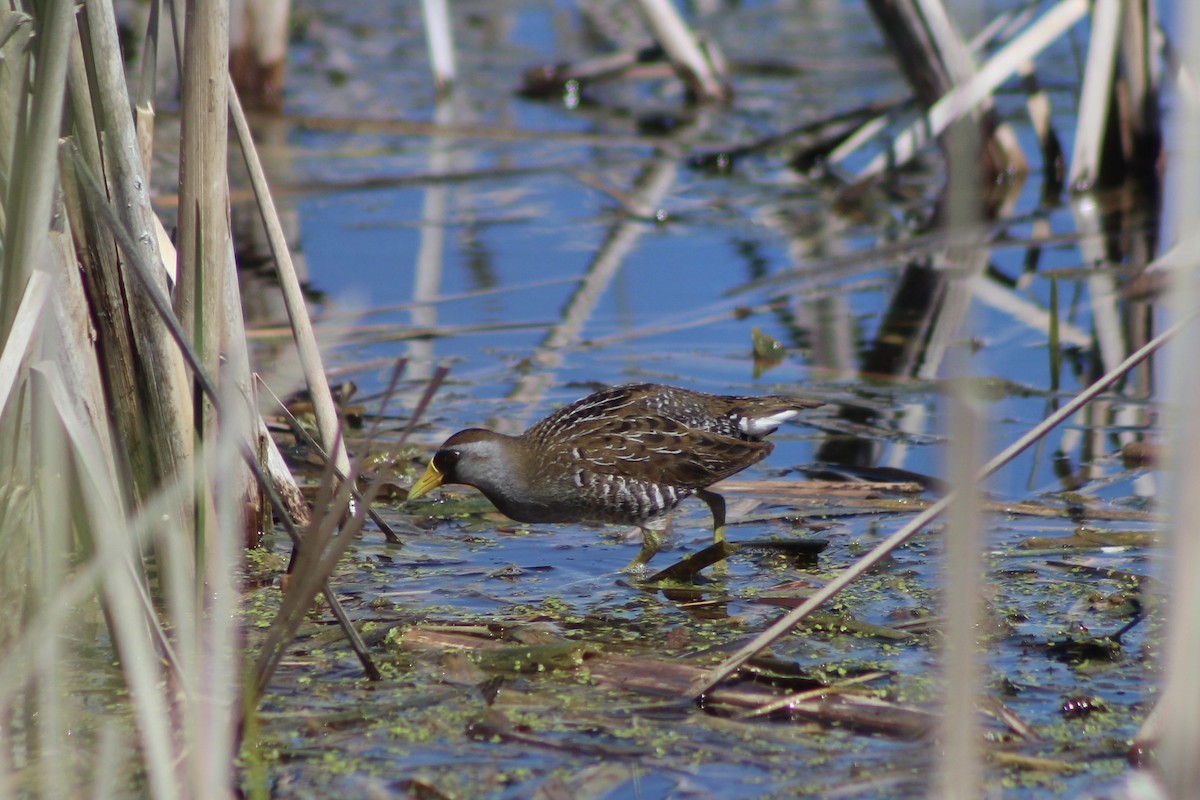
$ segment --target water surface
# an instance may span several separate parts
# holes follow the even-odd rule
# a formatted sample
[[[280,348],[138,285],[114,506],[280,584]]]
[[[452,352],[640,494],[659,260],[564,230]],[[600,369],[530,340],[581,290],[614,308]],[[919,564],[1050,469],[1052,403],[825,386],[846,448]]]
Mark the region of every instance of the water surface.
[[[805,425],[782,429],[772,458],[738,477],[792,484],[810,473],[872,475],[882,467],[945,480],[946,379],[971,375],[987,417],[986,452],[998,451],[1153,332],[1154,306],[1118,294],[1123,271],[1152,257],[1155,220],[1140,195],[1045,196],[1034,138],[1015,93],[997,99],[1036,169],[1010,196],[1003,218],[969,247],[948,252],[928,230],[945,174],[936,148],[866,193],[847,193],[848,179],[879,150],[875,143],[828,174],[794,170],[787,143],[748,155],[718,173],[689,160],[874,103],[903,101],[908,91],[860,2],[721,3],[691,21],[718,40],[732,66],[737,95],[727,107],[689,108],[670,77],[633,79],[591,89],[580,104],[525,98],[517,92],[525,68],[602,53],[572,3],[454,3],[462,79],[452,96],[437,98],[426,68],[418,4],[308,2],[298,3],[282,136],[269,151],[330,340],[330,369],[357,382],[370,410],[396,358],[409,359],[396,408],[409,409],[438,365],[450,376],[410,440],[424,455],[453,430],[483,424],[513,432],[600,385],[650,379],[721,393],[804,392],[829,403]],[[588,681],[586,654],[716,658],[780,615],[779,597],[818,586],[910,516],[841,500],[800,512],[757,488],[729,496],[752,520],[731,527],[731,539],[821,537],[831,544],[815,567],[768,554],[739,554],[704,592],[707,612],[639,587],[618,572],[638,547],[613,530],[584,526],[521,526],[486,515],[486,504],[447,520],[454,504],[425,503],[402,549],[365,537],[338,581],[357,617],[391,633],[378,644],[390,671],[382,685],[361,684],[348,654],[305,641],[269,703],[264,731],[279,795],[378,788],[418,797],[603,797],[924,796],[929,744],[800,721],[734,721],[693,709],[649,709],[657,701]],[[1106,532],[1149,532],[1157,475],[1121,464],[1120,446],[1147,436],[1158,416],[1152,366],[1145,368],[989,482],[994,500],[1027,507],[993,516],[981,589],[987,596],[988,693],[1039,732],[1035,743],[989,721],[989,752],[1048,759],[1040,767],[998,757],[989,780],[1006,798],[1097,793],[1124,770],[1125,747],[1147,706],[1154,623],[1134,628],[1114,659],[1060,658],[1052,646],[1121,629],[1132,613],[1128,599],[1154,567],[1147,547],[1027,548],[1029,537],[1072,536],[1084,523]],[[884,671],[869,690],[910,708],[934,708],[941,526],[921,536],[829,609],[863,623],[917,632],[899,640],[822,628],[784,637],[772,655],[822,677]],[[588,651],[574,665],[510,672],[404,642],[412,626],[492,623],[543,629]],[[1078,49],[1063,41],[1041,63],[1062,142],[1072,139]],[[696,502],[682,508],[663,565],[708,543],[706,509]],[[751,341],[756,328],[785,348],[780,364],[756,371]],[[406,526],[410,509],[391,508],[387,518]],[[301,701],[316,722],[296,727]]]

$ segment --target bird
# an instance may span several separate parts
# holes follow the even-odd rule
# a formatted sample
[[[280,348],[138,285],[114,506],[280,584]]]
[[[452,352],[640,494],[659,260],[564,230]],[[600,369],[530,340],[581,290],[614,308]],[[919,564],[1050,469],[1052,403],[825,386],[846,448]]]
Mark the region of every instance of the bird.
[[[421,477],[412,485],[406,500],[414,501],[442,484],[464,484],[479,489],[502,514],[521,523],[603,522],[638,526],[643,532],[643,548],[624,570],[641,570],[660,548],[664,518],[684,500],[694,495],[706,503],[712,514],[714,543],[723,542],[726,517],[725,499],[708,487],[768,457],[774,446],[763,439],[802,411],[824,404],[798,395],[725,396],[654,383],[632,383],[601,390],[555,411],[516,437],[477,427],[455,432],[438,448]]]

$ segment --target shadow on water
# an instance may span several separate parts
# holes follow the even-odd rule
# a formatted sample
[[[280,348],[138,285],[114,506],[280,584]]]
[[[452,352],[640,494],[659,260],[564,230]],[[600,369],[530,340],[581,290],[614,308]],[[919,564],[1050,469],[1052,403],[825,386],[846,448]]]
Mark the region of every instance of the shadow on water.
[[[403,451],[377,440],[374,478],[399,487],[383,516],[405,539],[398,547],[369,534],[353,547],[334,583],[381,659],[385,680],[367,684],[330,621],[314,612],[271,687],[245,759],[267,768],[273,793],[437,798],[925,796],[937,683],[939,526],[917,537],[797,631],[694,705],[677,699],[695,677],[855,560],[941,492],[947,353],[966,352],[972,390],[988,409],[990,451],[1012,440],[1155,334],[1153,295],[1130,296],[1126,285],[1156,254],[1157,196],[1123,185],[1069,198],[1037,177],[1000,186],[981,222],[951,237],[941,225],[944,175],[935,151],[871,184],[846,181],[878,148],[831,170],[811,166],[825,134],[866,111],[905,109],[906,87],[857,2],[786,8],[723,6],[696,22],[719,36],[738,90],[730,105],[690,108],[669,76],[652,73],[537,100],[516,91],[528,66],[591,48],[576,13],[545,3],[477,6],[460,33],[463,82],[449,98],[431,94],[415,3],[388,9],[387,25],[354,6],[318,4],[299,17],[284,118],[274,119],[278,194],[287,199],[336,352],[334,372],[359,384],[358,402],[370,417],[392,361],[410,359],[397,406],[410,408],[440,364],[451,375]],[[981,635],[986,651],[988,782],[1013,797],[1098,792],[1126,769],[1126,746],[1147,710],[1159,624],[1144,591],[1154,570],[1157,474],[1148,459],[1158,410],[1151,362],[993,479]],[[799,391],[826,400],[827,408],[778,433],[773,456],[727,483],[732,541],[783,542],[781,547],[745,547],[689,584],[650,588],[618,571],[637,550],[622,530],[572,525],[526,526],[501,518],[475,493],[453,489],[408,508],[402,494],[430,449],[455,429],[484,425],[513,433],[598,385],[650,379],[724,393]],[[661,567],[712,542],[703,504],[687,503],[678,514]],[[996,109],[1034,158],[1040,152],[1019,97],[997,96]],[[1049,90],[1060,136],[1073,134],[1071,90]],[[272,610],[278,591],[267,586],[251,595],[252,615]],[[789,542],[828,541],[816,560],[788,553]],[[269,328],[263,328],[261,358],[278,361]],[[1047,58],[1069,74],[1066,43]]]

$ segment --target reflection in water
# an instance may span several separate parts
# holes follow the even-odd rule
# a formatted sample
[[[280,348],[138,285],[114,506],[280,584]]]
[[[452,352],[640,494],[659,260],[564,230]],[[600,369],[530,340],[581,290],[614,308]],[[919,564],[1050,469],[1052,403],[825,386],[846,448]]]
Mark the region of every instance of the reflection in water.
[[[623,215],[610,229],[562,312],[560,321],[548,332],[531,359],[535,367],[517,381],[510,395],[512,399],[529,406],[540,402],[546,390],[556,382],[556,369],[562,362],[564,349],[578,342],[580,334],[600,299],[640,238],[655,223]],[[710,114],[702,109],[671,137],[671,149],[666,148],[648,162],[636,179],[627,196],[626,206],[641,209],[648,215],[658,214],[666,197],[676,182],[680,167],[678,157],[672,153],[675,147],[686,148],[687,144],[704,133]]]
[[[1026,429],[1154,332],[1154,302],[1125,299],[1122,282],[1154,254],[1153,223],[1123,189],[1075,201],[1083,216],[1042,179],[1001,186],[993,219],[949,233],[941,226],[943,168],[933,147],[900,171],[877,136],[858,137],[862,151],[834,149],[847,130],[821,121],[867,117],[884,107],[907,114],[907,93],[860,2],[706,5],[704,20],[733,63],[738,94],[729,105],[682,111],[671,78],[615,81],[553,103],[534,102],[514,92],[525,67],[589,51],[579,19],[561,4],[477,3],[459,36],[461,81],[453,96],[434,104],[410,3],[387,7],[391,27],[365,23],[354,4],[333,4],[301,31],[294,104],[306,116],[279,145],[294,147],[297,185],[322,197],[305,219],[305,244],[317,285],[335,293],[363,287],[399,335],[435,330],[439,337],[405,341],[415,376],[451,362],[453,381],[412,437],[430,445],[444,432],[499,417],[512,432],[589,385],[651,378],[714,390],[757,392],[800,389],[834,402],[836,417],[781,431],[772,464],[800,468],[816,460],[855,468],[842,473],[943,475],[943,387],[948,352],[964,353],[989,416],[984,451]],[[731,531],[731,540],[792,539],[821,516],[830,545],[817,567],[739,553],[698,597],[669,602],[612,579],[629,550],[581,526],[509,526],[470,509],[410,536],[401,552],[363,544],[362,596],[397,601],[386,613],[542,623],[572,636],[602,637],[711,657],[778,615],[768,604],[801,602],[903,517],[908,498],[884,498],[875,504],[765,497],[764,484],[783,486],[791,479],[762,467],[751,499],[765,507]],[[1045,664],[1028,645],[1067,625],[1105,623],[1077,574],[1057,574],[1021,544],[1051,526],[1070,539],[1075,520],[1005,515],[994,531],[996,606],[1013,610],[988,630],[991,663],[1013,690],[1006,700],[1047,730],[1060,722],[1034,698],[1088,682],[1139,700],[1145,697],[1139,664],[1111,665],[1101,682],[1085,671]],[[1049,514],[1112,511],[1120,525],[1154,523],[1103,501],[1133,504],[1148,475],[1105,462],[1126,441],[1146,438],[1154,411],[1154,372],[1147,366],[997,478],[992,488],[1002,503]],[[805,779],[885,766],[896,744],[838,739],[844,732],[756,728],[754,740],[785,735],[788,749],[828,747],[828,762],[815,773],[783,778],[724,756],[728,740],[693,714],[687,720],[712,741],[693,779],[758,797],[758,778],[796,790]],[[941,626],[935,593],[942,539],[917,537],[847,595],[844,609],[881,627]],[[888,689],[924,700],[932,655],[925,639],[894,645],[809,628],[776,644],[781,657],[804,667],[888,662]],[[1025,142],[1045,142],[1037,175],[1060,170],[1054,133],[1072,139],[1074,99],[1066,85],[1071,53],[1064,43],[1036,65],[1042,109],[1054,115],[1027,126],[1024,97],[997,96],[997,110]],[[786,346],[782,362],[755,378],[751,342],[754,327]],[[558,749],[503,791],[533,797],[546,770],[590,731]],[[681,552],[706,544],[698,509],[684,507],[675,529]],[[467,772],[471,758],[423,743],[404,757]],[[648,798],[689,791],[647,758]],[[473,741],[472,759],[531,758],[523,748]],[[354,357],[395,360],[397,341],[361,341]],[[516,704],[531,675],[503,679],[497,705]],[[869,184],[844,180],[869,168],[877,155],[887,176]],[[641,122],[696,116],[667,135]],[[809,154],[833,151],[837,165],[815,164]],[[391,772],[414,775],[413,763],[388,761]],[[874,131],[896,130],[906,120],[888,117]],[[713,152],[737,156],[696,162],[688,156]],[[463,236],[450,235],[460,216],[470,218]],[[1095,550],[1098,571],[1117,557]],[[799,146],[779,131],[806,131]],[[1109,576],[1099,591],[1125,590]],[[588,725],[613,725],[601,712]],[[663,209],[664,224],[642,218]]]
[[[433,181],[424,188],[420,215],[419,244],[416,257],[410,316],[412,326],[417,329],[433,330],[437,321],[437,310],[434,301],[439,297],[444,265],[444,255],[451,187],[443,181]],[[468,149],[455,150],[453,138],[441,135],[429,136],[428,173],[433,176],[443,175],[468,166],[471,158]],[[417,380],[428,379],[434,368],[434,339],[413,339],[407,346],[411,377]],[[459,116],[454,98],[462,94],[452,91],[439,97],[434,109],[434,121],[440,127],[453,127]]]

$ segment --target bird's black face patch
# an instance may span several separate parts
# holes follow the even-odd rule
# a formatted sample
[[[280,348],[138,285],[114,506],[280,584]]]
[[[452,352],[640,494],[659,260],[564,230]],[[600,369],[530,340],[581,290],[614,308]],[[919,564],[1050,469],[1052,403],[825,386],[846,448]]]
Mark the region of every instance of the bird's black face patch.
[[[454,449],[443,449],[436,452],[432,460],[432,463],[435,469],[448,479],[452,477],[455,473],[455,468],[461,456],[461,451]]]

